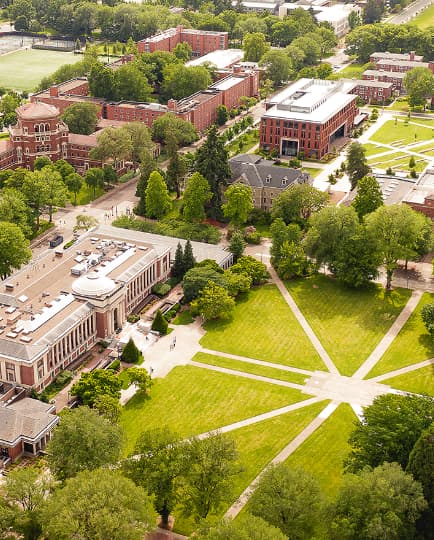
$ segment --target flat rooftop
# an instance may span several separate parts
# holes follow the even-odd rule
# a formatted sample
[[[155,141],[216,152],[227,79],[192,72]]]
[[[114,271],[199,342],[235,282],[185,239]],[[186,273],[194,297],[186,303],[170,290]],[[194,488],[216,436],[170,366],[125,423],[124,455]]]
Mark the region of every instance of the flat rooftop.
[[[207,62],[213,65],[218,69],[223,69],[232,65],[239,62],[243,58],[244,54],[243,50],[237,49],[228,49],[226,50],[217,50],[207,54],[198,58],[193,59],[186,63],[186,66],[198,66],[202,65]]]
[[[262,117],[284,118],[291,119],[322,123],[326,121],[333,116],[344,107],[357,99],[357,96],[347,93],[354,87],[354,81],[340,80],[342,81],[333,81],[302,78],[276,94],[269,100],[269,104],[274,105],[265,112]]]
[[[367,87],[385,88],[389,88],[393,87],[393,83],[391,82],[386,82],[370,80],[356,80],[357,85]]]
[[[169,251],[173,260],[178,242],[185,245],[185,240],[107,226],[102,226],[81,236],[73,246],[65,250],[60,246],[50,249],[4,281],[0,289],[0,356],[30,361],[48,346],[69,330],[72,325],[92,311],[91,302],[116,293],[127,282],[151,263],[156,257]],[[193,252],[197,261],[210,258],[222,263],[230,257],[230,253],[215,245],[192,241]]]
[[[403,79],[405,77],[406,73],[400,72],[392,72],[384,70],[375,70],[369,69],[365,71],[364,70],[363,75],[370,76],[380,77],[381,76],[387,76],[391,78]]]
[[[394,65],[394,66],[405,67],[409,67],[413,68],[418,67],[424,67],[428,68],[429,64],[425,62],[406,60],[384,59],[376,61],[377,66],[381,68],[381,66]]]
[[[411,60],[410,55],[410,53],[393,53],[389,52],[385,51],[387,52],[376,52],[370,55],[372,56],[370,57],[377,58],[393,60]],[[415,61],[421,61],[423,58],[423,56],[417,55],[415,55],[414,58]]]
[[[212,88],[217,90],[224,91],[229,89],[235,86],[241,82],[244,78],[235,76],[231,76],[222,80],[212,85]]]

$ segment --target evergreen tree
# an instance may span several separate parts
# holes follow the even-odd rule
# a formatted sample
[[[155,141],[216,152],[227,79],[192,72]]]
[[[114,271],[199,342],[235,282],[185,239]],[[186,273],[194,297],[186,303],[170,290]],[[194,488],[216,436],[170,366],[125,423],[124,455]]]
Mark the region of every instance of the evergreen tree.
[[[229,248],[230,252],[233,254],[234,262],[235,264],[239,258],[243,255],[244,250],[246,246],[246,243],[242,234],[240,231],[235,231],[232,236],[230,241]]]
[[[130,338],[127,344],[123,350],[122,353],[121,357],[124,362],[131,363],[136,363],[138,362],[141,355],[140,351],[135,344],[132,338]]]
[[[171,157],[168,165],[166,179],[168,185],[170,190],[175,190],[177,198],[181,196],[180,183],[186,173],[186,166],[185,162],[183,158],[179,153],[175,151]]]
[[[206,142],[198,149],[196,156],[196,171],[206,178],[209,183],[213,195],[209,205],[209,215],[220,218],[221,214],[222,187],[226,185],[226,180],[231,177],[231,173],[228,162],[228,154],[225,148],[223,140],[218,134],[217,126],[214,125],[208,130]]]
[[[161,310],[158,310],[154,319],[151,329],[154,331],[158,332],[163,335],[167,334],[168,327],[168,323],[161,313]]]
[[[357,185],[359,180],[369,174],[370,169],[367,161],[365,148],[358,142],[354,142],[350,145],[347,157],[347,162],[346,169],[348,173],[351,184],[351,188],[354,189]]]
[[[196,262],[195,258],[194,257],[192,248],[190,240],[187,240],[187,241],[185,245],[183,257],[183,272],[184,274],[189,270],[195,266]]]
[[[184,256],[182,246],[180,242],[178,242],[177,248],[175,254],[175,259],[171,270],[172,276],[180,280],[181,280],[184,274]]]

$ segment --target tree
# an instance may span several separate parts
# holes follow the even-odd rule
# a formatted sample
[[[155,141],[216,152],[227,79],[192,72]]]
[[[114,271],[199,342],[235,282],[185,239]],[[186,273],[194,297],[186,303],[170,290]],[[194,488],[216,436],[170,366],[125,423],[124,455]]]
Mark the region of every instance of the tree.
[[[291,47],[295,47],[301,50],[304,54],[304,59],[303,61],[305,65],[313,65],[317,64],[321,56],[321,49],[319,41],[317,36],[316,32],[306,34],[301,36],[297,38],[291,43]]]
[[[24,174],[23,178],[22,189],[21,189],[26,199],[27,203],[33,211],[34,217],[34,222],[33,226],[34,232],[39,231],[40,221],[40,217],[43,206],[47,204],[48,194],[47,185],[45,181],[45,175],[40,171],[35,171],[32,173],[28,172]]]
[[[161,310],[158,309],[152,324],[151,330],[158,332],[162,335],[166,335],[168,330],[168,323],[161,313]]]
[[[185,272],[184,271],[183,250],[182,246],[180,242],[178,242],[177,247],[175,253],[175,257],[174,262],[172,266],[171,271],[172,276],[178,279],[179,280],[181,280]]]
[[[190,144],[198,139],[198,135],[196,130],[191,122],[185,121],[172,113],[167,113],[156,118],[152,125],[152,135],[153,139],[159,142],[165,142],[170,135],[174,137],[178,145],[186,145]]]
[[[366,466],[375,467],[385,462],[398,462],[404,469],[407,465],[409,456],[412,449],[422,432],[431,424],[434,413],[434,402],[432,398],[417,396],[409,396],[387,394],[375,398],[373,404],[363,409],[364,422],[357,425],[355,429],[350,436],[349,443],[352,449],[347,462],[347,466],[350,471],[360,471]]]
[[[427,99],[431,97],[434,91],[434,77],[430,69],[423,67],[416,67],[407,72],[404,78],[404,86],[408,95],[408,102],[411,107],[425,107]]]
[[[108,185],[112,184],[117,182],[118,178],[117,174],[112,165],[106,164],[103,167],[104,179],[104,183]]]
[[[131,152],[130,156],[132,161],[136,164],[140,162],[143,155],[148,156],[146,155],[152,154],[155,145],[152,140],[150,130],[143,122],[129,122],[120,129],[127,134],[131,142]]]
[[[288,80],[291,72],[291,61],[287,54],[282,50],[273,49],[265,53],[260,60],[260,65],[266,67],[266,74],[269,79],[273,81],[274,85],[279,86],[284,82]]]
[[[154,502],[155,509],[161,516],[163,526],[167,526],[170,514],[179,500],[177,482],[182,470],[180,438],[166,427],[144,431],[137,442],[134,451],[136,458],[125,462],[125,468],[128,476],[138,485],[144,488],[146,492],[155,497]]]
[[[338,45],[338,40],[334,32],[331,28],[321,27],[315,29],[314,34],[317,38],[320,49],[320,61]]]
[[[12,223],[0,221],[0,275],[1,279],[5,279],[11,274],[14,269],[19,269],[21,265],[30,261],[32,253],[29,247],[29,242],[25,237],[19,226]]]
[[[229,295],[235,298],[241,293],[245,293],[249,291],[252,285],[252,278],[244,273],[238,273],[232,272],[230,269],[225,271],[224,272],[225,283],[226,281],[225,287],[228,291]]]
[[[434,303],[429,303],[424,305],[421,311],[421,317],[424,324],[426,328],[432,337],[434,337]]]
[[[34,164],[34,169],[35,171],[39,171],[43,169],[45,167],[51,166],[53,164],[51,160],[48,156],[39,156],[35,159]]]
[[[231,271],[235,273],[243,273],[250,277],[251,277],[253,285],[258,285],[264,282],[268,277],[268,273],[266,265],[249,255],[247,256],[243,256],[238,259],[237,263],[231,267]]]
[[[175,191],[178,199],[181,195],[181,189],[180,184],[184,177],[186,173],[186,165],[182,156],[176,151],[171,155],[167,169],[166,178],[167,183],[170,189]]]
[[[208,266],[202,267],[198,266],[189,270],[185,274],[182,282],[182,286],[186,303],[194,300],[207,285],[210,281],[224,288],[226,285],[225,277],[218,271]]]
[[[116,100],[117,96],[117,92],[115,78],[115,74],[114,70],[103,66],[99,61],[92,66],[88,77],[90,96],[102,98],[109,100]]]
[[[230,496],[233,482],[240,469],[237,462],[238,456],[234,441],[225,435],[218,433],[204,439],[192,438],[183,446],[183,474],[181,482],[181,499],[184,511],[188,516],[192,515],[198,521],[207,517],[210,512],[217,512],[221,506]]]
[[[214,125],[209,128],[205,142],[197,151],[195,169],[199,173],[208,181],[212,193],[212,197],[209,207],[212,212],[216,217],[220,214],[221,202],[221,190],[226,184],[227,179],[231,177],[231,173],[228,162],[228,154],[222,138],[218,134],[217,126]]]
[[[200,314],[205,321],[216,319],[229,319],[235,307],[235,302],[230,296],[226,288],[218,285],[210,281],[200,292],[198,297],[193,301],[191,303],[191,312]]]
[[[96,411],[83,406],[76,409],[71,410],[62,415],[61,422],[53,433],[52,437],[47,447],[47,457],[50,469],[56,478],[62,481],[75,476],[82,471],[90,471],[106,465],[117,463],[122,446],[122,433],[120,427],[111,423]]]
[[[181,42],[183,43],[178,43],[175,47],[173,51],[173,53],[176,57],[184,63],[190,60],[192,53],[192,49],[188,42]]]
[[[190,223],[201,222],[206,218],[205,210],[205,206],[213,196],[208,182],[200,173],[196,172],[191,175],[187,182],[187,186],[184,193],[183,200],[183,218]]]
[[[383,10],[383,4],[378,2],[375,0],[368,0],[363,11],[363,22],[366,24],[370,24],[380,22]]]
[[[307,274],[309,264],[303,248],[300,243],[291,242],[285,241],[280,249],[279,263],[277,265],[276,270],[280,278],[284,280],[288,280],[297,277],[301,277]]]
[[[162,176],[157,171],[153,171],[150,176],[147,185],[145,193],[146,201],[146,216],[150,218],[160,219],[170,210],[172,203],[166,184]]]
[[[357,27],[361,25],[361,20],[359,14],[355,11],[351,11],[348,17],[348,21],[350,28],[351,31],[355,29]]]
[[[114,71],[114,91],[116,100],[125,100],[141,102],[149,100],[153,91],[145,74],[132,62],[122,65]]]
[[[405,473],[397,463],[384,463],[373,470],[365,469],[357,475],[346,475],[336,500],[331,509],[331,519],[329,535],[333,539],[376,539],[385,538],[389,539],[414,538],[415,534],[415,523],[420,514],[426,507],[426,502],[423,497],[421,485],[413,479],[411,475]]]
[[[274,199],[272,209],[272,219],[281,218],[288,224],[292,222],[298,223],[303,226],[312,213],[317,212],[327,204],[329,198],[328,194],[320,191],[312,186],[305,184],[297,184],[285,190]]]
[[[366,155],[366,150],[363,145],[358,142],[354,142],[350,145],[347,157],[346,168],[351,184],[352,189],[355,189],[360,179],[368,175],[370,169],[367,162]]]
[[[426,220],[423,215],[413,210],[406,204],[399,205],[381,206],[374,212],[368,215],[365,219],[367,231],[377,243],[377,247],[386,269],[387,280],[386,283],[386,289],[390,289],[394,270],[397,268],[397,263],[399,259],[409,260],[417,255],[417,247],[418,243],[425,234],[426,230]]]
[[[265,53],[269,50],[270,46],[266,41],[265,35],[259,32],[255,32],[251,33],[249,32],[244,35],[242,45],[244,52],[244,61],[257,62],[263,57]]]
[[[196,262],[195,258],[194,257],[192,246],[190,240],[187,240],[185,246],[184,245],[183,262],[183,266],[184,274],[195,266]]]
[[[86,171],[85,175],[84,180],[88,187],[93,188],[93,197],[96,198],[96,188],[103,188],[104,184],[104,173],[102,169],[93,167]]]
[[[86,231],[94,227],[98,224],[98,220],[94,217],[87,214],[80,214],[76,216],[76,224],[74,227],[74,232],[82,230]]]
[[[25,540],[36,540],[40,538],[41,530],[41,511],[45,502],[53,487],[52,482],[46,475],[42,474],[40,470],[32,466],[18,468],[10,472],[5,480],[5,500],[8,504],[14,515],[13,529],[17,532],[22,534]]]
[[[102,395],[108,395],[119,399],[120,395],[121,382],[119,380],[110,370],[96,369],[91,372],[82,373],[80,378],[71,388],[70,393],[75,396],[85,405],[92,407],[96,399]]]
[[[131,157],[133,150],[133,145],[130,134],[128,130],[109,127],[97,134],[97,146],[90,151],[90,158],[104,162],[112,161],[116,169],[117,164]]]
[[[226,123],[229,118],[229,113],[227,107],[224,105],[219,105],[217,108],[216,112],[217,116],[216,120],[218,125],[222,126]]]
[[[78,102],[68,106],[62,116],[62,120],[67,124],[70,132],[85,135],[89,135],[95,132],[98,121],[98,115],[99,109],[94,103]]]
[[[275,269],[278,265],[282,255],[281,248],[285,242],[298,244],[301,240],[301,230],[298,224],[292,224],[286,225],[285,221],[281,218],[277,218],[272,223],[270,227],[270,232],[272,240],[272,244],[270,249],[271,263]]]
[[[283,464],[269,467],[261,478],[250,502],[250,511],[255,515],[267,521],[272,525],[278,528],[291,540],[311,539],[320,520],[321,495],[318,483],[312,475],[302,470],[292,469]]]
[[[60,159],[56,161],[55,161],[53,165],[53,168],[60,174],[63,181],[65,182],[66,178],[71,174],[75,172],[75,170],[73,166],[65,160],[64,159]]]
[[[55,496],[51,498],[44,512],[43,519],[43,532],[47,540],[69,540],[73,538],[85,538],[91,540],[106,538],[113,540],[142,540],[146,532],[154,529],[155,517],[151,502],[143,488],[135,486],[132,481],[124,477],[117,471],[106,469],[99,469],[89,472],[83,472],[68,480],[63,488],[57,491]]]
[[[211,527],[209,526],[194,535],[196,540],[285,540],[288,538],[278,528],[274,527],[264,520],[258,517],[248,514],[235,520],[237,521],[227,520],[223,521]]]
[[[26,238],[30,237],[32,232],[31,227],[31,219],[30,210],[25,201],[25,197],[19,190],[12,188],[5,188],[1,191],[0,198],[0,222],[6,222],[14,224],[20,227],[21,230]]]
[[[151,387],[153,383],[151,378],[146,369],[137,367],[132,367],[125,370],[131,383],[136,385],[141,393],[148,394]]]
[[[178,100],[182,99],[208,87],[211,83],[211,77],[209,71],[203,66],[192,66],[188,67],[180,63],[176,64],[170,64],[165,67],[163,71],[163,82],[161,88],[162,95],[165,100],[173,99]]]
[[[229,251],[233,254],[234,262],[236,263],[238,259],[242,256],[245,248],[247,244],[244,239],[243,235],[240,231],[236,230],[232,235],[229,246]]]
[[[418,523],[418,527],[422,533],[422,537],[428,539],[432,539],[434,535],[434,423],[421,433],[410,454],[406,472],[412,474],[415,480],[421,483],[425,499],[428,503],[428,507],[422,515]]]
[[[68,198],[68,191],[66,186],[62,179],[61,174],[51,167],[44,167],[40,172],[45,176],[46,190],[46,197],[45,201],[48,208],[49,220],[50,224],[52,222],[53,208],[56,206],[64,206]]]
[[[130,337],[127,343],[122,352],[121,357],[122,361],[129,363],[135,364],[139,361],[141,356],[141,352],[135,344],[134,340]]]
[[[353,201],[352,205],[355,209],[359,217],[359,221],[363,221],[364,216],[373,212],[378,208],[383,205],[382,193],[376,178],[372,176],[365,176],[358,181],[357,188],[357,194]]]
[[[94,409],[98,411],[100,415],[113,424],[117,424],[119,422],[122,412],[122,408],[120,404],[118,399],[111,396],[105,395],[100,395],[94,402]]]
[[[247,221],[249,214],[253,208],[252,196],[252,192],[249,186],[239,183],[234,183],[228,187],[225,193],[225,197],[228,203],[222,205],[223,212],[225,217],[230,219],[235,226],[241,226]]]

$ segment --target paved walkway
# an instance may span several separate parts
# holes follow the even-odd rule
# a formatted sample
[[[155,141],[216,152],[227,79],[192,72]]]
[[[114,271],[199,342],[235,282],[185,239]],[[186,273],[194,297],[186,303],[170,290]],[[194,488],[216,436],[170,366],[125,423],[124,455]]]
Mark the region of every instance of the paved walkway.
[[[368,358],[353,375],[353,378],[358,379],[363,379],[373,368],[384,354],[400,331],[416,307],[421,297],[422,293],[421,291],[413,291],[411,297],[406,305],[383,338]]]
[[[255,490],[261,478],[271,466],[276,465],[283,462],[304,442],[315,432],[338,406],[338,402],[333,402],[325,407],[325,409],[300,433],[268,464],[243,492],[237,500],[228,510],[225,515],[225,518],[235,518],[245,506]]]
[[[272,280],[276,285],[298,321],[310,340],[312,344],[331,373],[339,373],[336,367],[328,354],[315,334],[299,308],[273,268],[270,266],[268,269],[272,278]]]
[[[418,363],[401,368],[387,373],[382,375],[377,376],[369,380],[373,381],[378,382],[385,380],[417,370],[434,364],[434,359],[430,359]]]

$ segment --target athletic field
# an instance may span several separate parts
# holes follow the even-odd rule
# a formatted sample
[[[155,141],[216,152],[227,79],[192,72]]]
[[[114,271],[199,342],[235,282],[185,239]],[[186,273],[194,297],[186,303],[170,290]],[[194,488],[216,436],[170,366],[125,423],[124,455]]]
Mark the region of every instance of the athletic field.
[[[42,78],[52,73],[63,64],[69,64],[74,63],[83,58],[79,55],[75,55],[71,52],[61,52],[45,50],[30,49],[26,49],[0,56],[0,87],[23,91],[33,91]]]

